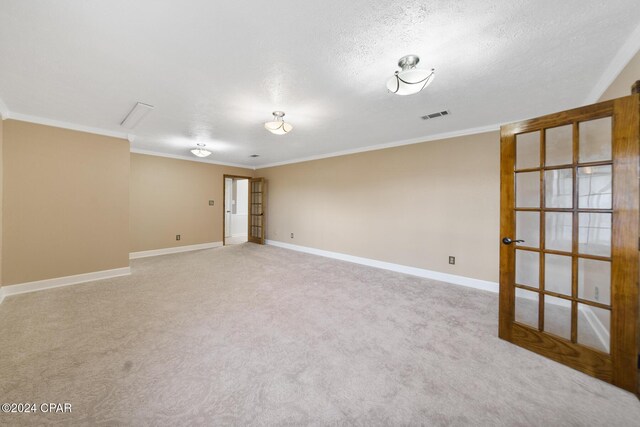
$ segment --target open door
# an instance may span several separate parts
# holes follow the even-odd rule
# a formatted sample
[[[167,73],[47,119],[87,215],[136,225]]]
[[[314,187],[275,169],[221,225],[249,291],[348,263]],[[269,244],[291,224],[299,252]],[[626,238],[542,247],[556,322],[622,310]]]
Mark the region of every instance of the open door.
[[[499,337],[637,394],[638,338],[639,161],[640,98],[638,94],[503,126],[501,130],[501,224]]]
[[[223,212],[223,245],[243,243],[247,241],[249,236],[244,234],[244,227],[241,223],[245,222],[249,226],[251,219],[249,214],[250,204],[249,206],[250,198],[249,183],[251,177],[235,175],[223,174],[223,183],[224,203],[222,204]]]
[[[248,230],[248,240],[253,243],[264,244],[265,240],[265,219],[266,183],[264,178],[252,178],[249,182],[249,210],[250,214]]]

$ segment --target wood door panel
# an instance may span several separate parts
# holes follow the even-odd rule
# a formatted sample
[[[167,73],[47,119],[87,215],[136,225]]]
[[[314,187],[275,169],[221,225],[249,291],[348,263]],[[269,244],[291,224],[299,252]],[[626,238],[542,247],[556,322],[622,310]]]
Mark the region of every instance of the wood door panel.
[[[549,128],[572,124],[576,121],[588,121],[612,115],[614,103],[614,100],[612,100],[564,111],[505,125],[501,126],[501,131],[510,134],[516,134],[539,130],[542,128]]]
[[[248,240],[251,242],[261,244],[265,244],[265,217],[266,195],[266,182],[264,178],[252,178],[249,182],[249,213]]]
[[[628,123],[640,123],[640,94],[618,100],[614,113],[614,169],[619,176],[624,176],[624,179],[613,179],[613,208],[614,212],[612,228],[612,315],[611,334],[621,338],[612,342],[612,355],[614,366],[625,367],[614,371],[614,384],[629,390],[636,389],[636,376],[626,374],[630,370],[636,372],[638,362],[636,332],[638,313],[638,274],[639,225],[638,216],[639,195],[638,180],[639,138],[640,126],[629,126]],[[635,286],[627,285],[635,282]]]
[[[499,271],[500,277],[499,322],[499,337],[506,340],[510,341],[512,336],[512,330],[511,326],[514,320],[515,287],[510,284],[515,284],[515,269],[511,267],[515,262],[515,252],[508,246],[501,244],[500,251],[500,267]],[[501,170],[501,209],[500,236],[511,236],[515,224],[515,210],[509,207],[515,206],[515,183],[513,170],[503,166]],[[501,130],[501,164],[515,164],[515,134],[503,126]]]
[[[640,95],[630,96],[527,120],[501,127],[501,209],[500,238],[508,237],[516,241],[516,212],[539,212],[539,249],[517,246],[519,250],[539,252],[539,288],[516,285],[515,244],[500,244],[500,282],[499,337],[515,344],[628,390],[638,392],[639,304],[638,280],[640,273],[638,262],[640,223],[639,207],[640,203],[639,167],[640,151]],[[587,213],[607,213],[612,216],[610,257],[582,253],[580,249],[580,215]],[[581,138],[592,138],[588,132],[581,136],[581,123],[599,119],[611,116],[611,159],[580,163]],[[579,298],[579,283],[596,277],[593,272],[578,269],[584,259],[610,263],[610,304]],[[567,125],[571,127],[572,164],[545,166],[547,130]],[[603,346],[601,352],[583,344],[579,334],[579,304],[601,310],[611,323],[599,321],[601,327],[608,328],[609,336],[593,329]],[[546,266],[554,255],[571,257],[571,293],[561,295],[553,292],[554,288],[546,289]],[[572,247],[558,251],[550,240],[547,248],[545,221],[547,212],[571,212],[571,226],[566,228]],[[516,173],[536,173],[540,174],[540,203],[538,207],[516,207]],[[538,328],[515,322],[516,288],[522,288],[537,295],[538,311]],[[570,334],[563,338],[548,332],[545,324],[547,303],[554,304],[562,305],[570,323]],[[516,169],[520,133],[538,133],[540,153],[528,149],[520,154],[526,156],[517,161],[528,169]],[[547,176],[554,177],[550,185],[570,185],[561,193],[551,193],[551,199],[546,200]],[[605,192],[591,187],[599,170],[601,180],[609,176],[609,189]],[[590,199],[610,196],[613,204],[606,209],[605,203],[592,207]],[[554,207],[558,196],[571,198],[572,207]],[[530,147],[531,136],[522,138],[523,148]],[[571,174],[563,173],[568,178],[560,178],[558,169],[570,170]],[[602,165],[611,168],[611,176],[603,171]],[[556,276],[551,275],[551,281],[561,280]],[[552,254],[548,261],[542,254]],[[539,160],[539,167],[531,166]],[[589,182],[582,187],[582,179]]]
[[[604,381],[611,382],[613,378],[611,358],[606,354],[572,343],[560,338],[557,338],[549,334],[541,334],[536,330],[514,322],[511,342],[529,350],[589,374]]]

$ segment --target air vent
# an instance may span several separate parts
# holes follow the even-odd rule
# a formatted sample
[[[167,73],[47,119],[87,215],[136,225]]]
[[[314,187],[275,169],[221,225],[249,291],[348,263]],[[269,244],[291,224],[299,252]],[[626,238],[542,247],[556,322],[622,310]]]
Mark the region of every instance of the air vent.
[[[425,115],[421,117],[424,120],[428,120],[445,116],[449,115],[451,113],[447,110],[443,110],[443,111],[433,113]]]

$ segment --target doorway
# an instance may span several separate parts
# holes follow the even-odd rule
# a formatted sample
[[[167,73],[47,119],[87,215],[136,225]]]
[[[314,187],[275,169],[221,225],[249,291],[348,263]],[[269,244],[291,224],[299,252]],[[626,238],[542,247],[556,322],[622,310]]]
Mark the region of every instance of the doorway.
[[[224,236],[223,241],[224,245],[232,245],[244,243],[248,241],[249,205],[249,177],[224,175],[224,213],[223,220]]]
[[[630,391],[637,392],[638,250],[639,198],[638,172],[640,129],[640,95],[626,97],[511,124],[501,127],[501,223],[499,336],[508,341]]]

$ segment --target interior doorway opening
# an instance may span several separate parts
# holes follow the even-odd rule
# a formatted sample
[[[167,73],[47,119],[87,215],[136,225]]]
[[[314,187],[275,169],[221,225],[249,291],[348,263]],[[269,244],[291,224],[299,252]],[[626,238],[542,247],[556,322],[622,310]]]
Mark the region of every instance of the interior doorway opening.
[[[223,241],[224,245],[231,245],[244,243],[248,241],[249,193],[249,177],[224,175],[224,205],[223,226],[224,236]]]

